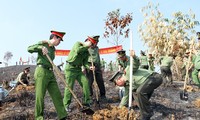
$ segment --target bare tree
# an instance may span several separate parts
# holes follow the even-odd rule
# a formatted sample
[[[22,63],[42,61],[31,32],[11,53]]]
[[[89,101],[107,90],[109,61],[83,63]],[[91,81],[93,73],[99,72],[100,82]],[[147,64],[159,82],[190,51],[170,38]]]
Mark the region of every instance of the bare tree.
[[[8,64],[9,60],[12,59],[13,55],[11,52],[7,51],[4,56],[4,60],[8,63],[7,64],[4,65],[8,66]]]
[[[108,13],[107,19],[105,21],[105,27],[104,38],[107,38],[107,42],[112,44],[115,45],[119,45],[122,41],[123,43],[123,40],[119,38],[122,36],[125,38],[127,38],[129,34],[129,30],[128,25],[131,23],[132,19],[132,13],[126,13],[128,14],[124,16],[120,16],[120,9],[118,9],[114,11]],[[111,38],[109,41],[108,38]]]

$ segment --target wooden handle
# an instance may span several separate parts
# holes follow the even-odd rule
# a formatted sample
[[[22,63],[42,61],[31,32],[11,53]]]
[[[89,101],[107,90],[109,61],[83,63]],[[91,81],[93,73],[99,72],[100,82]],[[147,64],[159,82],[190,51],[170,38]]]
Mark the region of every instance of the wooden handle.
[[[186,89],[187,81],[189,77],[189,68],[191,60],[192,54],[192,50],[190,50],[190,52],[187,65],[186,68],[186,73],[184,82],[184,86],[183,89],[185,90]]]
[[[96,98],[97,102],[99,101],[98,94],[97,84],[96,80],[95,71],[96,70],[92,69],[94,81],[94,85]],[[94,64],[92,59],[91,64],[92,62],[92,66],[94,69]]]
[[[52,64],[53,68],[58,76],[64,83],[65,85],[69,90],[75,99],[82,108],[83,108],[83,106],[73,91],[66,82],[63,76],[60,71],[57,67],[53,62],[47,53],[46,55],[50,63]]]

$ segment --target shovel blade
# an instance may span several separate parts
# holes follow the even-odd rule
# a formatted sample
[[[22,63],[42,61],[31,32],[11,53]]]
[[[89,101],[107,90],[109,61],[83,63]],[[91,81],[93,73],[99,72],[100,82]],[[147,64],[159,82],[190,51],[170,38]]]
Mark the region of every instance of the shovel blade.
[[[84,106],[84,107],[79,110],[83,113],[86,113],[88,115],[93,115],[94,113],[94,112],[91,108],[87,107]]]
[[[181,91],[180,94],[180,99],[183,100],[187,101],[188,99],[188,93],[184,90],[185,91]]]
[[[100,102],[96,100],[95,99],[94,106],[94,107],[100,109]]]

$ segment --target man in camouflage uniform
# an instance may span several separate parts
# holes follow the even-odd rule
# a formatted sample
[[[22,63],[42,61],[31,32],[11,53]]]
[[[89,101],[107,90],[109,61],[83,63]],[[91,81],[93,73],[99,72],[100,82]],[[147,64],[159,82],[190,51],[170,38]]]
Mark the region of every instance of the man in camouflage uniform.
[[[61,40],[62,41],[64,40],[62,39],[65,34],[65,32],[51,31],[50,40],[47,40],[41,41],[37,44],[29,46],[28,48],[28,52],[33,53],[35,53],[34,52],[38,54],[37,61],[37,66],[34,74],[35,82],[35,119],[38,120],[43,120],[44,108],[44,97],[46,93],[46,91],[47,89],[52,99],[58,115],[58,118],[61,120],[65,120],[67,116],[67,113],[64,107],[62,100],[61,92],[60,92],[53,70],[52,66],[50,62],[46,56],[47,53],[53,61],[54,57],[55,59],[55,46],[59,45]]]
[[[89,63],[91,67],[92,63],[92,61],[95,68],[95,69],[94,73],[96,78],[96,82],[98,86],[100,94],[100,97],[103,102],[106,100],[106,94],[104,82],[101,69],[100,57],[99,52],[99,47],[97,45],[99,40],[99,36],[92,36],[93,39],[96,40],[96,44],[95,44],[91,47],[88,49],[90,55],[88,59],[88,63]],[[94,80],[93,71],[89,69],[86,69],[86,75],[88,79],[89,83],[90,93],[91,99],[93,95],[93,87],[92,87]]]
[[[84,94],[83,105],[89,107],[90,107],[90,101],[91,103],[89,87],[88,81],[86,77],[82,71],[82,66],[83,66],[87,69],[93,70],[95,68],[89,65],[91,64],[88,63],[88,59],[90,55],[88,49],[98,42],[92,37],[88,37],[84,43],[80,42],[76,42],[70,51],[66,61],[67,63],[64,70],[65,74],[66,82],[73,91],[74,84],[76,79],[80,85],[83,89],[83,96]],[[63,102],[65,107],[67,111],[71,111],[71,109],[69,107],[69,106],[71,102],[72,95],[68,88],[66,87],[65,89]]]
[[[130,56],[133,57],[133,85],[132,83],[133,89],[133,95],[136,102],[140,110],[140,119],[143,120],[150,120],[150,118],[152,115],[152,111],[150,107],[150,103],[149,98],[150,100],[152,93],[153,95],[154,90],[162,84],[162,76],[159,74],[155,72],[144,69],[139,68],[140,65],[139,58],[136,56],[134,51],[130,51]],[[116,84],[118,85],[120,84],[125,86],[125,94],[121,101],[119,105],[119,107],[125,106],[127,104],[129,97],[129,87],[130,65],[128,65],[125,69],[125,74],[117,80],[116,79]]]

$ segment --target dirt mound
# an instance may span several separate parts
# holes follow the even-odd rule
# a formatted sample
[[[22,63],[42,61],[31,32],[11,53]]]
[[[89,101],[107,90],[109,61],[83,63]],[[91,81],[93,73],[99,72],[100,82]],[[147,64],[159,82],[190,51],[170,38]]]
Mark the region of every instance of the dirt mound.
[[[93,116],[93,120],[124,120],[122,119],[127,120],[129,117],[129,119],[133,120],[137,118],[138,118],[139,115],[133,110],[129,111],[128,110],[126,107],[119,108],[116,106],[109,106],[109,108],[105,109],[99,110],[96,112],[95,113]],[[128,114],[129,112],[129,116]]]
[[[200,108],[200,98],[198,98],[194,101],[194,105],[199,108]]]

